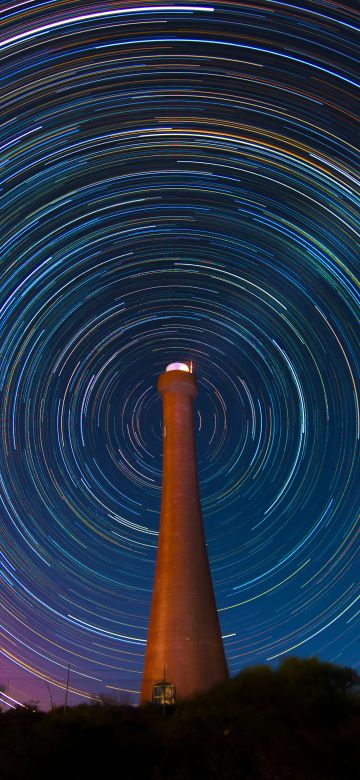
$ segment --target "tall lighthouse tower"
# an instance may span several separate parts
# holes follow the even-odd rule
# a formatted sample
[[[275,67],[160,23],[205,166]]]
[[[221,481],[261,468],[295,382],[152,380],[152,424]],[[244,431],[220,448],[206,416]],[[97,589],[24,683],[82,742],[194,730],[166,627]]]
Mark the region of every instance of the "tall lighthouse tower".
[[[141,693],[141,703],[151,702],[158,682],[165,679],[175,687],[177,700],[184,699],[208,689],[226,679],[228,675],[212,584],[203,528],[200,503],[196,462],[193,414],[193,402],[197,392],[196,378],[186,363],[172,363],[158,378],[158,388],[163,404],[163,462],[159,541]]]

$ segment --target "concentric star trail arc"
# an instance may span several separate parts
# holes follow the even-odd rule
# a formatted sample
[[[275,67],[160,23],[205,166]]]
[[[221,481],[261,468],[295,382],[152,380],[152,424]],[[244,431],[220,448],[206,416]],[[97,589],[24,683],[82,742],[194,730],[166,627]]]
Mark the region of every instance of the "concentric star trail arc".
[[[48,684],[61,703],[69,664],[71,703],[107,690],[128,692],[135,702],[141,679],[157,543],[161,482],[162,423],[156,380],[168,362],[192,360],[199,384],[195,416],[200,487],[208,549],[228,663],[233,675],[245,664],[271,662],[292,652],[358,667],[358,453],[360,430],[358,382],[358,212],[359,202],[356,118],[358,111],[358,14],[350,5],[308,1],[300,5],[271,0],[191,5],[51,1],[11,3],[3,8],[0,38],[1,74],[0,190],[1,194],[0,396],[1,412],[0,469],[1,682],[5,682],[8,707],[31,697],[48,706]]]

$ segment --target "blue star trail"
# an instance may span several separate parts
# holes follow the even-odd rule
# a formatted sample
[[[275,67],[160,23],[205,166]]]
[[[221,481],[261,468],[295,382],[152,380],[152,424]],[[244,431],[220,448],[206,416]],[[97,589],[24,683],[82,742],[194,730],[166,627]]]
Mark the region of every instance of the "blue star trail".
[[[9,707],[28,698],[63,701],[69,664],[71,704],[104,692],[137,700],[142,671],[157,543],[161,484],[161,403],[155,381],[168,362],[192,359],[199,387],[195,416],[200,487],[208,551],[230,674],[251,663],[275,663],[286,654],[313,655],[358,669],[359,605],[358,599],[359,415],[358,157],[359,17],[353,6],[321,2],[286,3],[266,0],[229,3],[9,2],[2,6],[0,33],[1,84],[0,185],[1,206],[0,367],[1,438],[0,443],[0,683],[7,685],[4,700]]]

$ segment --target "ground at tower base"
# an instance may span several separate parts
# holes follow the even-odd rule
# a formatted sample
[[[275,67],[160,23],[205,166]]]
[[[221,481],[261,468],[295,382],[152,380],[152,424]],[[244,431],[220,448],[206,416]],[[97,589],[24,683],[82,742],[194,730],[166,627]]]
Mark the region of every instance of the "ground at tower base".
[[[40,780],[60,777],[101,778],[106,771],[113,777],[149,780],[261,780],[354,780],[360,776],[360,716],[359,677],[353,670],[310,659],[286,658],[276,670],[266,665],[244,669],[240,674],[202,695],[177,705],[175,712],[164,716],[162,709],[153,705],[138,707],[114,704],[108,697],[90,704],[69,708],[65,713],[62,707],[46,713],[35,711],[34,706],[7,711],[0,715],[0,780]]]

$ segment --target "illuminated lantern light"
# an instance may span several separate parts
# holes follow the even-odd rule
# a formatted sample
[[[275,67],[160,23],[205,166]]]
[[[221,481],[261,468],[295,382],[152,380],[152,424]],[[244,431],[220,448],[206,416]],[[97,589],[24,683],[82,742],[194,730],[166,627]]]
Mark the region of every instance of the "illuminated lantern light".
[[[188,364],[180,362],[176,362],[169,364],[166,368],[166,372],[177,370],[188,372],[190,372],[190,367]]]

